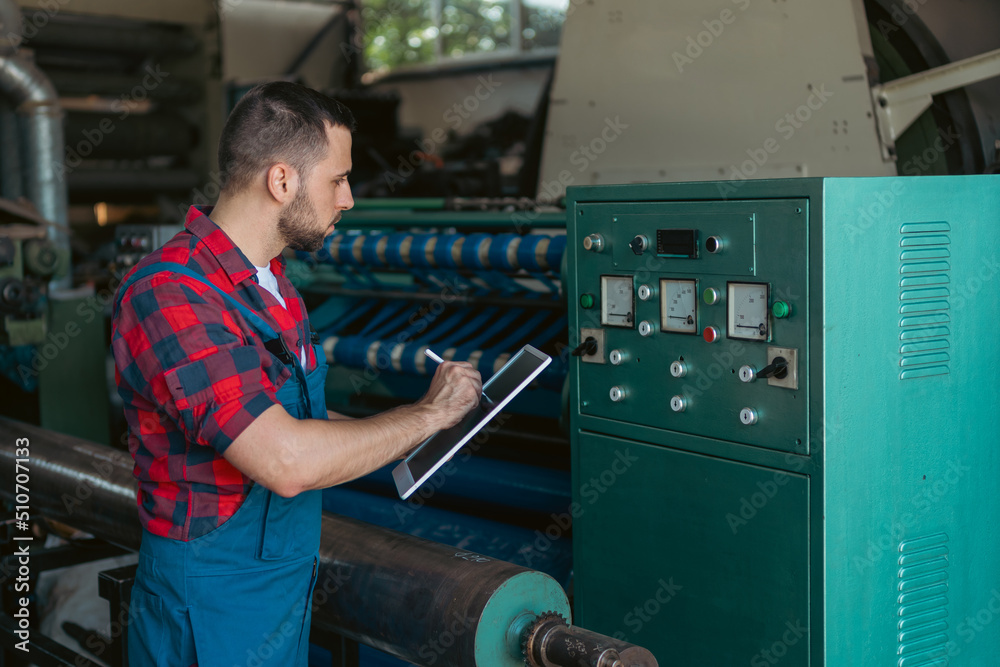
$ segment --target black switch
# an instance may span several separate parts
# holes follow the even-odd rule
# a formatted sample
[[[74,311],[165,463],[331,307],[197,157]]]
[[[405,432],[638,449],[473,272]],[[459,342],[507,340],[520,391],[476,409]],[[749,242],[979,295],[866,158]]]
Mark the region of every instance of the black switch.
[[[575,356],[589,356],[594,355],[598,349],[597,339],[592,336],[585,339],[578,347],[573,350],[572,355]]]

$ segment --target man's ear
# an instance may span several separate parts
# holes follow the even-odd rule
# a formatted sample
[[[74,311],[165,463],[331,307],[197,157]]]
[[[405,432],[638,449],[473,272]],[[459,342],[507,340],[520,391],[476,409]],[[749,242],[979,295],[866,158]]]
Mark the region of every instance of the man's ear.
[[[280,204],[284,205],[294,199],[299,183],[298,173],[287,163],[280,162],[271,166],[268,170],[266,176],[266,185],[269,193],[274,200]]]

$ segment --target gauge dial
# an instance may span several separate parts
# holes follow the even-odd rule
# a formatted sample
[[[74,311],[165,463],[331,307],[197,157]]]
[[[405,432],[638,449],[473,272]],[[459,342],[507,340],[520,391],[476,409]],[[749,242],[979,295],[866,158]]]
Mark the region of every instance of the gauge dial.
[[[610,276],[601,276],[602,309],[602,325],[611,326],[634,328],[634,289],[632,277]]]
[[[769,321],[768,316],[769,294],[769,285],[765,283],[741,283],[729,282],[728,287],[728,325],[727,334],[729,338],[758,341],[769,341]]]
[[[661,329],[666,332],[675,332],[691,334],[697,334],[697,297],[696,280],[683,280],[661,279],[660,283],[661,305]]]

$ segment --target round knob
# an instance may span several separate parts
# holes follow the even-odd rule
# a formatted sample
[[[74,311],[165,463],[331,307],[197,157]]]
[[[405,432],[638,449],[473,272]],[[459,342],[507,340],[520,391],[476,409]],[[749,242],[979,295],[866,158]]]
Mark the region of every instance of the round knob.
[[[675,412],[684,412],[687,406],[687,400],[682,396],[678,395],[674,396],[670,399],[670,408]]]
[[[0,312],[7,313],[17,313],[24,307],[26,294],[25,286],[19,279],[13,278],[7,278],[0,281]]]
[[[617,366],[623,363],[627,358],[626,354],[618,349],[614,349],[609,354],[609,360],[611,364]]]
[[[688,371],[687,364],[682,361],[678,360],[671,363],[670,368],[670,372],[673,377],[677,378],[681,378],[686,376]]]
[[[788,317],[791,313],[791,306],[787,302],[781,301],[776,301],[772,306],[772,313],[776,319],[782,319]]]
[[[759,418],[756,410],[748,407],[742,409],[740,413],[740,422],[747,426],[756,424]]]
[[[609,395],[612,402],[622,402],[625,398],[627,393],[624,387],[615,386],[610,389]]]
[[[583,246],[585,250],[596,252],[601,252],[604,248],[604,238],[599,234],[591,234],[583,239]]]
[[[34,240],[26,244],[24,249],[25,253],[24,257],[26,268],[31,272],[41,277],[46,278],[52,276],[56,272],[59,262],[59,256],[54,245],[49,240]]]
[[[714,254],[720,253],[723,248],[723,242],[721,238],[717,236],[712,236],[705,240],[705,247],[708,252]]]
[[[714,305],[721,300],[721,294],[718,289],[709,287],[705,289],[703,293],[703,298],[704,302],[708,305]]]
[[[629,246],[636,255],[641,255],[649,246],[649,242],[647,237],[643,235],[638,235],[630,242]]]
[[[719,338],[721,334],[719,329],[714,326],[707,326],[703,331],[703,336],[704,340],[708,343],[712,343],[716,342]]]
[[[645,337],[652,335],[654,332],[654,326],[651,322],[647,321],[643,321],[639,323],[638,330],[640,334]]]
[[[757,370],[753,366],[747,365],[743,365],[739,370],[739,377],[742,382],[747,383],[753,382],[757,376]]]
[[[654,293],[652,288],[648,285],[640,285],[637,291],[638,297],[643,301],[647,301],[653,297]]]

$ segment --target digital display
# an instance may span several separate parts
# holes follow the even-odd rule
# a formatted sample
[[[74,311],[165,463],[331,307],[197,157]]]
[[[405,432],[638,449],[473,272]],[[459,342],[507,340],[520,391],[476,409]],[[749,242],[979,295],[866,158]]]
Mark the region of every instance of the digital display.
[[[661,229],[656,232],[657,255],[672,257],[697,258],[698,231],[694,229]]]

